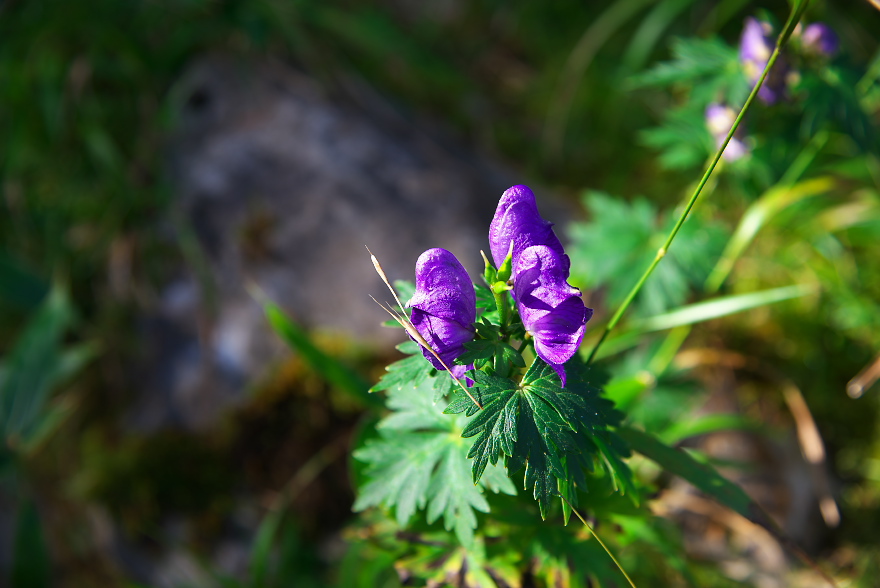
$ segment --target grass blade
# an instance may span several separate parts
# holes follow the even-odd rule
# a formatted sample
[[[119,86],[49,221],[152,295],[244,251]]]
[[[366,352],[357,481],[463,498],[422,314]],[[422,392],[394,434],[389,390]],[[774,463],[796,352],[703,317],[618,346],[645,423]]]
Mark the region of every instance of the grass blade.
[[[689,305],[658,315],[641,320],[632,323],[632,330],[642,333],[669,329],[685,325],[690,325],[750,310],[775,303],[805,296],[816,291],[815,287],[804,285],[794,285],[745,294],[722,297]]]
[[[370,385],[365,379],[352,369],[337,359],[329,355],[315,345],[305,330],[288,317],[282,309],[262,295],[258,295],[268,322],[273,329],[291,348],[296,350],[306,362],[313,369],[330,384],[369,407],[380,408],[382,404],[381,400],[368,392]]]

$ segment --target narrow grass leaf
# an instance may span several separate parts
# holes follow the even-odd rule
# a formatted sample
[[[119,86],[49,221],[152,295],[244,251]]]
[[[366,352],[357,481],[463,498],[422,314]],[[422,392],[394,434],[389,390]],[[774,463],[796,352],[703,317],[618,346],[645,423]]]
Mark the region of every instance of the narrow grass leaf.
[[[685,325],[690,325],[750,310],[771,304],[802,297],[815,292],[815,287],[803,285],[794,285],[746,294],[722,297],[694,304],[632,323],[632,330],[639,332],[647,332],[663,330]]]

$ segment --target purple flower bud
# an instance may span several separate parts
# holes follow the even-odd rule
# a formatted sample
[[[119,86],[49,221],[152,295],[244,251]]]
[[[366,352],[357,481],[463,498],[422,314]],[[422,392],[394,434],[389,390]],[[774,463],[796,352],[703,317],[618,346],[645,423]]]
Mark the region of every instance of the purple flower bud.
[[[473,284],[465,269],[452,253],[444,249],[434,248],[426,251],[419,257],[416,266],[416,291],[406,306],[412,308],[411,320],[416,329],[450,368],[453,375],[459,378],[472,366],[453,365],[454,360],[466,350],[463,344],[474,339],[475,331],[473,325],[476,319],[476,298]],[[438,370],[446,370],[432,353],[423,348],[424,357]]]
[[[753,84],[757,83],[772,54],[775,44],[772,28],[769,23],[759,21],[754,18],[750,17],[746,19],[741,39],[739,55],[744,68],[747,79]],[[785,80],[788,68],[781,55],[758,92],[758,97],[768,105],[776,102],[783,96],[785,89]]]
[[[567,256],[546,245],[536,245],[527,248],[514,258],[514,288],[513,292],[524,327],[534,337],[536,354],[554,368],[565,387],[566,379],[563,364],[575,354],[583,339],[586,323],[594,312],[583,304],[580,291],[567,283],[569,265]]]
[[[553,223],[545,220],[539,214],[534,194],[526,185],[515,185],[503,193],[490,226],[489,235],[490,248],[496,267],[500,267],[508,253],[511,241],[514,243],[513,252],[514,265],[522,251],[533,245],[546,245],[558,253],[564,260],[567,272],[570,263],[559,240],[552,229]]]
[[[837,35],[831,27],[824,23],[818,22],[809,25],[805,27],[801,36],[803,46],[808,52],[829,57],[831,57],[836,54],[839,48],[839,40]]]
[[[736,118],[736,113],[729,107],[719,104],[710,104],[705,111],[705,118],[707,127],[715,142],[716,148],[720,147],[726,137]],[[724,151],[723,156],[727,161],[734,161],[739,159],[747,153],[747,149],[745,145],[738,137],[739,133],[739,128],[737,132],[731,139]]]

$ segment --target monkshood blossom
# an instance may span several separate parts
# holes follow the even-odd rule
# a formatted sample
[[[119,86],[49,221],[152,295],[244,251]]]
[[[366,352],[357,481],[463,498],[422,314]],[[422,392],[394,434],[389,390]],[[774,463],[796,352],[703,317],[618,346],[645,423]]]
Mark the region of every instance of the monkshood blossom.
[[[730,107],[719,104],[710,104],[705,111],[705,118],[707,127],[715,142],[716,149],[722,145],[736,118],[736,112]],[[743,157],[748,151],[740,137],[739,128],[728,144],[723,153],[724,159],[728,161],[735,161]]]
[[[514,185],[503,193],[490,226],[489,235],[490,249],[496,267],[500,267],[509,252],[511,242],[513,242],[513,256],[514,262],[523,250],[532,245],[546,245],[563,256],[567,269],[570,263],[561,243],[552,230],[553,223],[545,220],[539,215],[535,197],[531,189],[524,185]]]
[[[559,376],[564,387],[566,379],[563,364],[575,354],[583,338],[586,323],[592,315],[592,310],[585,307],[579,290],[568,284],[570,261],[552,228],[553,224],[543,219],[539,214],[533,192],[526,186],[518,185],[510,188],[503,194],[490,227],[489,238],[492,257],[499,268],[508,254],[512,250],[512,294],[526,331],[532,335],[538,356],[552,366]]]
[[[837,35],[831,27],[824,23],[818,22],[806,26],[801,34],[801,44],[805,51],[817,55],[828,57],[833,57],[839,49],[839,40]]]
[[[586,323],[594,312],[585,306],[581,298],[581,292],[567,283],[569,272],[567,259],[552,248],[545,245],[534,245],[525,249],[514,262],[513,278],[514,282],[513,292],[524,327],[534,337],[536,354],[553,367],[565,387],[566,376],[563,366],[576,352],[584,337]]]
[[[775,42],[771,25],[750,17],[746,19],[739,47],[739,56],[747,78],[752,85],[756,84],[768,62],[775,46]],[[788,66],[780,55],[759,91],[757,96],[767,105],[773,104],[784,96]]]
[[[476,319],[476,298],[473,284],[465,269],[452,253],[442,248],[434,248],[423,252],[416,263],[416,290],[405,306],[412,308],[411,323],[442,359],[456,378],[461,378],[465,372],[474,366],[453,365],[454,360],[466,351],[464,343],[474,340],[475,332],[473,325]],[[441,362],[427,349],[422,348],[423,355],[437,370],[445,370]]]

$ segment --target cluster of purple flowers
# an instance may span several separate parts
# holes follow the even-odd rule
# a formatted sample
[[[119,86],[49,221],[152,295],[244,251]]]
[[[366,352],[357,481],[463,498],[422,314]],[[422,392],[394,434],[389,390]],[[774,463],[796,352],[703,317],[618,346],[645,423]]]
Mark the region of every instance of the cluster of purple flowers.
[[[751,84],[757,83],[773,52],[775,45],[774,31],[771,24],[749,16],[745,22],[739,46],[739,58],[746,76]],[[799,45],[801,54],[812,58],[825,59],[833,57],[839,49],[839,40],[834,31],[825,23],[817,22],[808,25],[802,29],[799,25],[792,36]],[[758,92],[758,98],[769,106],[786,98],[787,86],[793,70],[786,56],[781,54]],[[736,114],[734,110],[724,104],[714,103],[708,106],[705,112],[706,125],[716,144],[716,148],[721,146],[735,119]],[[738,160],[749,152],[740,132],[731,139],[723,154],[724,158],[729,161]]]
[[[746,19],[739,47],[739,57],[750,83],[755,84],[766,66],[775,47],[774,31],[769,23],[750,17]],[[798,42],[802,54],[825,59],[833,57],[839,49],[839,40],[833,29],[824,23],[818,22],[807,25],[802,30],[799,25],[792,37]],[[792,70],[785,55],[780,55],[758,93],[758,97],[768,105],[773,104],[785,97],[787,83]]]
[[[579,290],[568,284],[570,261],[552,228],[552,224],[540,217],[533,192],[527,186],[517,185],[504,192],[491,224],[489,233],[490,249],[496,266],[501,267],[510,254],[512,294],[525,330],[533,337],[536,354],[553,367],[565,386],[564,364],[575,354],[584,336],[586,322],[591,318],[593,310],[585,307]],[[420,256],[416,266],[416,292],[407,304],[412,310],[412,324],[448,366],[452,366],[455,359],[465,351],[465,344],[475,337],[476,303],[473,285],[465,269],[449,250],[436,248],[426,251]],[[424,356],[438,369],[445,369],[429,350],[423,349]],[[470,366],[455,366],[450,369],[459,378]]]

